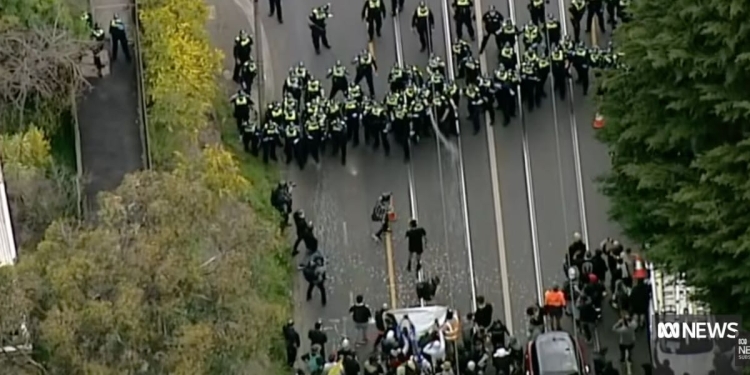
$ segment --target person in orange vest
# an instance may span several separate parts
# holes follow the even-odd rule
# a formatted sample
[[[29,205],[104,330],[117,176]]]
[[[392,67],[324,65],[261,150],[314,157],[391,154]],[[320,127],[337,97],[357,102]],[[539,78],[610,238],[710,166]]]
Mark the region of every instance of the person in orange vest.
[[[633,264],[634,264],[632,277],[636,280],[643,280],[647,278],[647,272],[643,258],[639,254],[635,254],[633,258]]]
[[[566,303],[564,293],[560,289],[558,285],[553,285],[551,289],[545,292],[545,309],[547,313],[551,318],[551,330],[561,330],[561,321]]]

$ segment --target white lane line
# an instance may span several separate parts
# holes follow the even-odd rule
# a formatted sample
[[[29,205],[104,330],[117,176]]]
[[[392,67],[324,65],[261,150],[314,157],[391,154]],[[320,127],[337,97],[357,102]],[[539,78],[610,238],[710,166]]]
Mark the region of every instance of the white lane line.
[[[343,241],[345,246],[348,247],[349,243],[348,238],[348,233],[346,220],[342,222],[343,236]]]

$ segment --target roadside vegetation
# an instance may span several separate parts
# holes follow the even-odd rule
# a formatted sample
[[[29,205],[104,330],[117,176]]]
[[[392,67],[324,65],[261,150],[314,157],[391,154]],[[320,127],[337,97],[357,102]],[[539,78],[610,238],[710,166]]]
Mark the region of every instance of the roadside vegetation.
[[[727,0],[714,0],[702,2],[677,0],[673,1],[632,1],[633,21],[618,29],[616,43],[631,71],[611,71],[602,83],[606,93],[599,104],[608,122],[601,135],[612,151],[613,170],[603,180],[603,190],[612,200],[611,216],[623,226],[628,237],[647,246],[647,256],[658,265],[671,272],[686,272],[688,282],[700,291],[700,299],[708,303],[715,313],[744,315],[745,322],[750,322],[750,227],[750,102],[747,97],[750,78],[750,29],[746,26],[750,11],[750,3]]]
[[[252,374],[281,373],[283,358],[278,328],[291,314],[291,268],[268,197],[278,175],[243,155],[232,136],[223,144],[222,130],[231,127],[221,88],[219,51],[212,50],[204,27],[208,11],[203,3],[190,0],[144,0],[140,3],[153,170],[130,174],[115,191],[100,194],[95,220],[86,223],[76,218],[75,174],[56,158],[49,135],[54,134],[61,117],[71,107],[57,108],[61,97],[46,97],[37,89],[29,89],[31,101],[18,105],[4,96],[2,109],[12,111],[3,123],[28,125],[3,128],[0,146],[19,244],[20,261],[16,266],[0,268],[0,336],[3,345],[19,345],[24,339],[17,329],[25,321],[33,351],[15,355],[0,353],[3,364],[10,363],[28,373],[61,374],[93,373],[98,374]],[[32,25],[53,25],[55,19],[68,19],[64,26],[79,41],[85,40],[77,22],[78,11],[60,0],[0,1],[12,18],[0,17],[2,27],[28,28]],[[43,117],[29,115],[46,103],[51,109]],[[35,9],[49,9],[50,17],[37,19]],[[70,79],[78,84],[75,66],[70,65]]]

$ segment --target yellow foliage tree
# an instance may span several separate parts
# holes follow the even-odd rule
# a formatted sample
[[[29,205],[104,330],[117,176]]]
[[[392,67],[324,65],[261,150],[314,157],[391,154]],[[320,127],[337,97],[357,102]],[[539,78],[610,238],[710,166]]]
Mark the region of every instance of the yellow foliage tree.
[[[205,29],[208,11],[203,1],[183,0],[147,0],[142,2],[140,15],[144,29],[144,57],[146,65],[147,93],[152,104],[148,110],[151,131],[152,147],[156,164],[165,165],[174,152],[188,151],[196,146],[198,133],[208,125],[208,114],[218,94],[215,78],[221,67],[221,54],[210,46]]]
[[[279,328],[289,314],[288,307],[280,296],[288,291],[287,261],[268,256],[267,249],[274,246],[273,229],[265,228],[248,205],[227,194],[219,194],[203,182],[177,172],[141,172],[127,177],[116,191],[100,195],[97,223],[89,225],[58,221],[50,226],[43,241],[15,267],[18,292],[3,297],[12,299],[0,305],[0,327],[17,325],[17,316],[27,315],[36,357],[49,374],[111,374],[134,373],[172,374],[269,374],[282,372],[271,365],[269,351],[279,340]],[[0,291],[3,291],[3,277],[0,273]]]
[[[22,248],[36,243],[41,237],[48,225],[62,215],[74,213],[76,196],[74,176],[67,170],[56,163],[51,155],[50,145],[43,132],[32,126],[27,132],[10,135],[0,135],[0,158],[7,183],[7,190],[17,242]]]
[[[237,197],[244,197],[251,186],[249,181],[242,176],[237,160],[233,154],[225,149],[220,145],[212,145],[205,148],[198,159],[191,160],[181,157],[176,171],[184,176],[201,179],[207,187],[220,194],[225,195],[231,195]]]

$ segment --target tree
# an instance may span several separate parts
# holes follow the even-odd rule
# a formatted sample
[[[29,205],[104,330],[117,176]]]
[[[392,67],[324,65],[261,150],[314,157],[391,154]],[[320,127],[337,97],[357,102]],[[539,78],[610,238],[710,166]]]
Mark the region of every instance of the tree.
[[[750,275],[746,271],[750,265],[750,183],[748,177],[750,166],[750,104],[747,87],[750,80],[750,52],[745,48],[750,42],[750,30],[747,26],[750,3],[730,0],[713,0],[698,2],[683,0],[633,2],[633,21],[618,29],[617,43],[630,70],[610,72],[602,82],[608,94],[601,99],[601,110],[609,121],[601,135],[613,153],[613,170],[603,180],[603,190],[612,200],[611,216],[621,223],[628,236],[637,241],[649,244],[648,257],[669,271],[687,271],[688,282],[700,290],[700,297],[719,313],[742,312],[746,319],[750,316]]]
[[[93,373],[102,374],[131,373],[156,374],[170,373],[211,374],[278,373],[272,366],[270,349],[280,337],[279,328],[288,315],[288,307],[279,296],[288,294],[287,261],[279,261],[270,250],[277,246],[274,228],[263,223],[242,199],[242,193],[221,185],[207,185],[204,179],[196,179],[186,173],[142,172],[127,177],[115,192],[100,195],[97,222],[92,224],[58,221],[51,226],[36,250],[16,266],[17,286],[25,293],[19,298],[25,305],[34,348],[33,358],[51,374]],[[4,303],[0,308],[0,323],[6,318]]]
[[[20,248],[33,247],[40,240],[46,229],[53,221],[62,216],[73,214],[75,210],[77,197],[76,192],[75,176],[55,161],[50,152],[50,145],[43,132],[33,127],[26,132],[8,136],[0,135],[0,160],[2,161],[3,173],[7,181],[6,188],[16,240]]]

